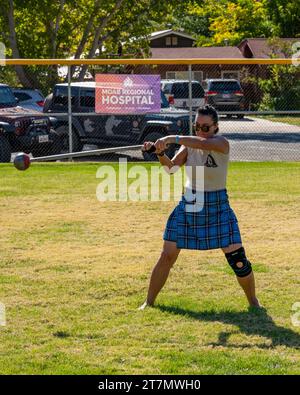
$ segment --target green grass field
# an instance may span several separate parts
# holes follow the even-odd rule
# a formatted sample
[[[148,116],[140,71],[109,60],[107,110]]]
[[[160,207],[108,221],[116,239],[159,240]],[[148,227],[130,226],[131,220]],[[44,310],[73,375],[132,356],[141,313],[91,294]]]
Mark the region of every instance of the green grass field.
[[[260,116],[256,118],[261,118],[274,122],[279,122],[286,123],[291,125],[300,126],[300,117],[298,116],[286,115],[288,116],[279,115],[275,116],[268,115],[264,116]]]
[[[98,163],[34,164],[27,172],[18,172],[10,165],[0,165],[0,301],[6,305],[6,326],[0,327],[0,374],[300,374],[300,327],[291,325],[292,305],[300,300],[300,220],[300,163],[235,163],[230,164],[228,183],[230,202],[238,218],[246,251],[255,271],[258,296],[266,311],[248,311],[246,300],[221,251],[182,251],[154,308],[138,311],[138,306],[144,301],[152,268],[160,252],[165,221],[176,202],[99,202],[96,197]]]

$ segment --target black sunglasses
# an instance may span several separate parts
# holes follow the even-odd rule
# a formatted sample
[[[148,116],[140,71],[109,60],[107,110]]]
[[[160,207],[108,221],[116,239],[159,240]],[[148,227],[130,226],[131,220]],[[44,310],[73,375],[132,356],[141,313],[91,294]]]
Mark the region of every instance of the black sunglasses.
[[[194,125],[194,130],[197,131],[201,131],[201,130],[206,133],[209,132],[210,129],[213,125],[214,127],[214,124],[210,125],[203,125],[203,126],[197,123],[195,124]]]

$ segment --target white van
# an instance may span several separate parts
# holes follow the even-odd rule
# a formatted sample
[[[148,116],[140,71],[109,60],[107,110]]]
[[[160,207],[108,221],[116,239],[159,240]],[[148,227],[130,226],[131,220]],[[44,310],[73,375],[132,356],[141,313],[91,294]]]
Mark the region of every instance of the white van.
[[[161,79],[161,88],[168,100],[170,105],[172,105],[177,108],[188,109],[189,107],[189,80],[167,79]],[[200,82],[193,80],[192,83],[192,109],[195,110],[201,106],[205,105],[205,93],[203,88]]]

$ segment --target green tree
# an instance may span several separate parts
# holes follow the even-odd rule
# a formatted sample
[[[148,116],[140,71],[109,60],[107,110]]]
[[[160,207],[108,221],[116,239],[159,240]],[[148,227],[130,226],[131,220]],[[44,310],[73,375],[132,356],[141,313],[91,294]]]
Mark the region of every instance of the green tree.
[[[204,41],[208,41],[210,36],[213,36],[209,29],[210,22],[209,21],[211,10],[207,1],[195,2],[197,1],[190,1],[185,5],[184,9],[181,7],[175,7],[173,14],[171,14],[167,17],[166,24],[170,25],[175,30],[182,30],[194,36],[197,42],[200,40],[200,36]],[[162,30],[166,26],[161,26]]]
[[[249,0],[233,0],[231,1],[223,2],[222,6],[217,8],[219,15],[210,19],[210,29],[213,33],[213,42],[216,44],[223,44],[225,39],[232,45],[236,45],[246,37],[269,37],[276,33],[276,28],[269,19],[264,0],[259,1]]]
[[[268,37],[280,34],[279,30],[271,19],[267,7],[266,0],[202,0],[191,0],[186,6],[182,13],[175,10],[170,17],[170,22],[174,28],[182,28],[187,32],[195,36],[197,46],[218,45],[225,45],[225,42],[231,45],[235,45],[247,37]]]
[[[268,67],[268,78],[259,80],[259,86],[263,94],[259,109],[263,111],[271,111],[298,110],[300,106],[300,94],[299,71],[296,66],[282,65],[273,65]]]
[[[300,108],[300,73],[299,68],[295,65],[270,65],[267,69],[267,78],[259,79],[259,84],[262,94],[262,98],[259,109],[263,111],[268,110],[276,111],[285,110],[296,110]],[[289,58],[292,56],[293,51],[290,43],[284,42],[278,38],[274,37],[269,39],[268,42],[271,52],[270,56],[274,58],[279,56]]]
[[[277,34],[281,37],[300,37],[300,0],[266,0],[265,4],[270,18],[273,23],[277,26]]]
[[[153,28],[153,23],[160,23],[174,8],[178,2],[171,0],[167,2],[159,2],[155,0],[105,0],[26,0],[8,0],[0,3],[0,20],[2,28],[0,34],[0,39],[7,45],[7,56],[14,58],[89,58],[104,57],[112,53],[117,54],[122,43],[122,52],[137,56],[142,56],[141,49],[146,53],[148,44],[146,38]],[[42,88],[45,92],[58,80],[57,67],[27,67],[19,66],[14,68],[22,86]],[[86,73],[87,68],[83,67],[76,75],[79,79],[83,79]],[[182,1],[180,7],[186,2]],[[72,73],[76,72],[74,67]]]

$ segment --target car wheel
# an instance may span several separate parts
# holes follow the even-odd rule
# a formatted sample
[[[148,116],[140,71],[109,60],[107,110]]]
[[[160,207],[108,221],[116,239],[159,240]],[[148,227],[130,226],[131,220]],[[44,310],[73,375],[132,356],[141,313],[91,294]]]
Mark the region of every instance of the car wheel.
[[[68,153],[70,152],[69,145],[69,133],[68,126],[64,125],[61,126],[54,130],[60,137],[62,141],[62,148],[61,152],[64,153]],[[72,152],[77,152],[82,151],[83,147],[83,143],[82,143],[78,134],[76,130],[72,129]]]
[[[166,136],[165,135],[165,134],[158,132],[151,132],[145,136],[143,140],[144,141],[150,141],[154,142],[159,139]],[[158,161],[157,155],[154,153],[143,152],[143,156],[145,161]],[[166,151],[166,155],[172,158],[176,152],[177,146],[176,144],[171,144],[167,150]]]
[[[0,136],[0,163],[9,163],[11,159],[11,147],[6,137],[4,136]]]

